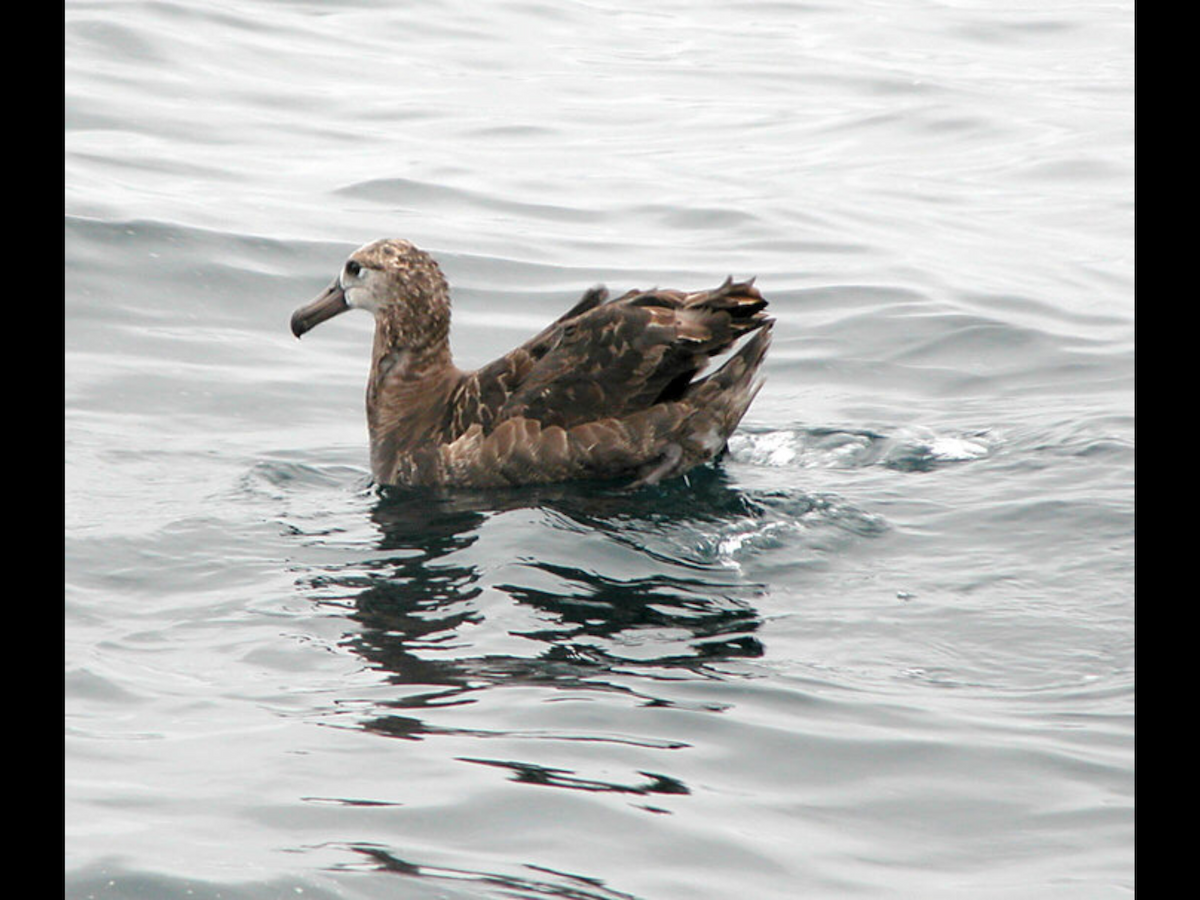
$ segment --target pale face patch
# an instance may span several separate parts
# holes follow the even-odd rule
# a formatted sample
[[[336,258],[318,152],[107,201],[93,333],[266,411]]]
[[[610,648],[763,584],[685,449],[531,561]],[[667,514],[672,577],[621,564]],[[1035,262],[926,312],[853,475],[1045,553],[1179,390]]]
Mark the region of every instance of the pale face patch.
[[[352,308],[361,309],[374,313],[379,309],[378,280],[380,275],[378,271],[360,265],[351,258],[343,268],[338,280],[345,295],[347,305]]]

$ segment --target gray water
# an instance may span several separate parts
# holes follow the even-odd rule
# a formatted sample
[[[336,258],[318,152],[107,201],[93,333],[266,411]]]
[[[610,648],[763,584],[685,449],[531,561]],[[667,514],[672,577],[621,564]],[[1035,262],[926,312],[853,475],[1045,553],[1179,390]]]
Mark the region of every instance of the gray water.
[[[1126,897],[1133,889],[1133,22],[1132,3],[868,2],[453,2],[71,2],[65,6],[66,897],[200,898],[1089,898]],[[327,283],[351,249],[380,236],[407,237],[439,258],[455,292],[454,354],[468,368],[504,352],[566,309],[587,286],[702,288],[754,275],[778,321],[764,388],[720,463],[633,496],[590,485],[434,497],[371,484],[362,403],[372,323],[348,314],[295,342],[287,318]]]

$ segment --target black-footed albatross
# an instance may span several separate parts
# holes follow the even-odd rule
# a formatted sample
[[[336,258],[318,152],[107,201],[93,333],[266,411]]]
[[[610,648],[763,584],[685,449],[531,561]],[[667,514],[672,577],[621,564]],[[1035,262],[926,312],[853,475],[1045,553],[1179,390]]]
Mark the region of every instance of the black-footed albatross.
[[[375,317],[373,356],[366,395],[372,472],[377,483],[422,486],[495,487],[594,478],[629,478],[635,486],[677,476],[720,454],[762,384],[757,374],[769,345],[773,320],[762,311],[767,304],[751,280],[738,283],[730,278],[711,291],[635,290],[609,302],[604,287],[590,288],[578,303],[529,341],[476,371],[462,371],[453,365],[449,344],[450,302],[447,282],[433,257],[404,240],[383,238],[354,251],[326,291],[292,315],[291,328],[296,337],[349,308],[368,309]],[[708,361],[752,333],[720,368],[703,378],[696,378]]]

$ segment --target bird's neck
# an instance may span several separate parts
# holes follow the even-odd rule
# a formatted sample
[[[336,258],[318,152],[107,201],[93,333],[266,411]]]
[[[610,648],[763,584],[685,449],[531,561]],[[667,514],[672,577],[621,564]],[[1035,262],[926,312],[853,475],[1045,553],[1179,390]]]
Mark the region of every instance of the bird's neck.
[[[371,371],[366,392],[366,409],[372,449],[372,467],[377,478],[390,479],[390,472],[383,472],[382,467],[394,462],[398,453],[407,452],[436,440],[444,426],[446,402],[462,374],[453,364],[448,340],[443,336],[408,347],[397,339],[397,332],[380,319],[376,324]]]

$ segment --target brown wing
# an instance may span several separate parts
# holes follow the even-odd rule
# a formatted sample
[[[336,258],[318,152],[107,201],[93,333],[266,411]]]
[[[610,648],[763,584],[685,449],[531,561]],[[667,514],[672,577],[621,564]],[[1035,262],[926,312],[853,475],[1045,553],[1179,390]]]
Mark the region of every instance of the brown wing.
[[[478,424],[490,432],[506,402],[525,380],[531,370],[559,341],[563,325],[604,303],[609,293],[602,285],[588,289],[574,306],[535,336],[505,355],[477,370],[466,374],[453,393],[447,405],[447,419],[442,431],[446,440],[455,440],[473,425]]]
[[[651,484],[682,473],[719,453],[762,384],[757,374],[771,339],[769,319],[750,339],[742,343],[719,370],[695,382],[678,401],[661,402],[620,417],[610,416],[563,427],[523,416],[506,417],[487,432],[477,423],[451,443],[430,449],[426,474],[415,470],[406,474],[411,482],[486,487],[587,478],[631,477],[634,485]]]
[[[570,427],[582,423],[625,416],[660,403],[679,399],[711,357],[728,349],[740,336],[763,326],[769,320],[762,311],[767,304],[751,281],[736,284],[729,278],[719,289],[688,294],[671,290],[632,291],[611,302],[602,303],[603,293],[592,290],[578,305],[529,342],[468,377],[469,415],[487,432],[510,418],[527,418],[548,426]]]
[[[637,409],[602,392],[615,412],[601,412],[603,404],[581,404],[567,414],[560,406],[549,409],[541,419],[522,398],[548,371],[561,372],[555,354],[573,358],[571,335],[562,335],[546,349],[522,347],[508,356],[503,366],[495,363],[492,372],[510,375],[528,364],[525,377],[512,392],[497,386],[498,376],[473,381],[508,398],[496,409],[486,409],[491,427],[476,421],[442,445],[430,445],[401,462],[410,467],[397,475],[405,482],[485,487],[585,478],[633,477],[637,486],[680,474],[718,454],[762,384],[758,372],[770,342],[772,320],[757,313],[749,313],[741,331],[755,330],[715,372],[678,389],[667,374],[659,373],[670,390],[681,394]],[[559,377],[549,388],[538,388],[538,396],[583,397],[596,378],[573,380]],[[594,321],[582,321],[583,331],[607,332],[614,320],[597,315]],[[627,325],[641,316],[605,311]]]

